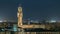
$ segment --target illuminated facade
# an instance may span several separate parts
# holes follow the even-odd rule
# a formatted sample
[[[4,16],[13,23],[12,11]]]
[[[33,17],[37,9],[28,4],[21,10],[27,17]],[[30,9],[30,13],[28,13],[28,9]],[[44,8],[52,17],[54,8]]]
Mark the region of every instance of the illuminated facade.
[[[23,19],[22,7],[20,5],[18,8],[17,18],[18,16],[18,27],[21,27],[22,25],[22,17]]]
[[[17,18],[18,17],[18,27],[21,27],[21,28],[40,28],[41,25],[40,26],[39,25],[23,25],[23,23],[22,23],[23,21],[22,21],[23,20],[23,12],[22,12],[22,8],[20,4],[18,8]],[[43,27],[41,27],[41,28],[45,28],[45,25],[43,25]],[[38,27],[35,27],[38,26]]]
[[[18,7],[18,13],[17,13],[17,17],[18,17],[18,27],[21,27],[17,29],[20,30],[20,32],[18,32],[18,34],[25,34],[25,32],[24,31],[26,31],[24,29],[28,29],[31,28],[32,29],[32,28],[44,28],[45,29],[45,25],[34,25],[32,24],[32,25],[29,24],[29,25],[23,25],[23,21],[22,20],[23,20],[23,12],[22,12],[22,8],[21,5]],[[30,34],[30,32],[27,32],[27,34]],[[34,33],[35,34],[35,32]],[[14,28],[15,29],[15,28]],[[16,31],[16,30],[15,31]]]

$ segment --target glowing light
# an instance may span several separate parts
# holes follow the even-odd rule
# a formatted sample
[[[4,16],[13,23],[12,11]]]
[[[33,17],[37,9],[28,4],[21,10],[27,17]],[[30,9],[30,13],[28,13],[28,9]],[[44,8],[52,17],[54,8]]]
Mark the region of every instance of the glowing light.
[[[14,31],[17,31],[17,25],[14,25],[13,28]]]
[[[4,22],[2,21],[0,21],[0,22]]]
[[[56,20],[52,20],[49,22],[56,22]]]
[[[4,29],[1,30],[4,31]]]

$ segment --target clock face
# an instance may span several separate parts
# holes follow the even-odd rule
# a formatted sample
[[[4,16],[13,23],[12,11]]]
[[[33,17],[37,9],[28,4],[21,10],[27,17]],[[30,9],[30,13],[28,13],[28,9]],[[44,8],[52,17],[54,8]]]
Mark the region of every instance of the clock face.
[[[19,6],[18,11],[22,11],[22,7],[20,7]]]

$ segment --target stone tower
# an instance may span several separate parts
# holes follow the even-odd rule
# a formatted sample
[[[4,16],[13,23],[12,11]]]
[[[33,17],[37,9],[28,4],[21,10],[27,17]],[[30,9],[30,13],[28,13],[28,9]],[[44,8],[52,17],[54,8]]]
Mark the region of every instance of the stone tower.
[[[21,3],[18,7],[17,18],[18,16],[18,27],[21,27],[22,25],[23,14],[21,5]]]

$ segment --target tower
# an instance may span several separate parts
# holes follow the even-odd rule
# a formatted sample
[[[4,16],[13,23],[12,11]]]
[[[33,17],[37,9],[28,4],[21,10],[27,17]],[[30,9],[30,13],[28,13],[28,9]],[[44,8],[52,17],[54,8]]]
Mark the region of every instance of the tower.
[[[21,27],[22,25],[22,20],[23,16],[21,4],[18,6],[17,18],[18,16],[18,27]]]

